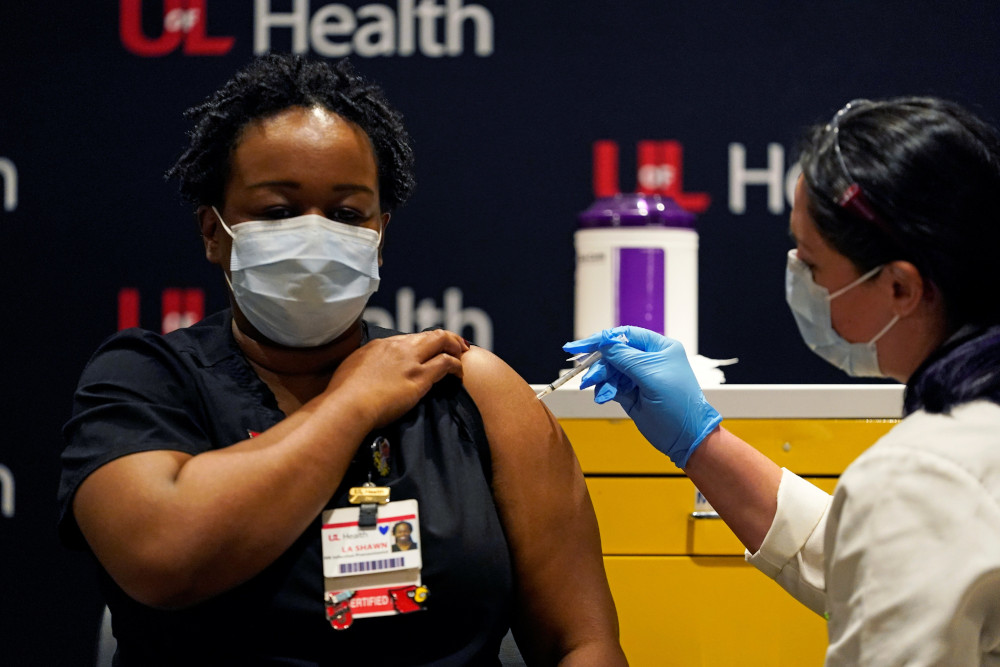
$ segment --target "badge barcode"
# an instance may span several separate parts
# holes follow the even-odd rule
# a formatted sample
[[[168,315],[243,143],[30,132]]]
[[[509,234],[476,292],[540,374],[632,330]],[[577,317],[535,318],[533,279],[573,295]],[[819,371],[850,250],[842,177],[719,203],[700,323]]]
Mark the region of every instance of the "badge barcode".
[[[340,574],[348,574],[362,572],[367,572],[397,567],[404,565],[404,558],[398,557],[368,561],[342,564],[339,566],[340,570]]]

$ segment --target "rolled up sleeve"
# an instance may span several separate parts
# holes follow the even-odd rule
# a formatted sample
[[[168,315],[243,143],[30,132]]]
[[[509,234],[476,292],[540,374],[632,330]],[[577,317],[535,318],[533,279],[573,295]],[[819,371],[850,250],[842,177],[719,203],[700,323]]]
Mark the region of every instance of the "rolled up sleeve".
[[[830,495],[784,468],[778,491],[776,515],[758,551],[753,554],[746,552],[746,560],[774,580],[791,595],[821,616],[827,612],[827,602],[824,569],[824,542],[825,526],[831,502]]]

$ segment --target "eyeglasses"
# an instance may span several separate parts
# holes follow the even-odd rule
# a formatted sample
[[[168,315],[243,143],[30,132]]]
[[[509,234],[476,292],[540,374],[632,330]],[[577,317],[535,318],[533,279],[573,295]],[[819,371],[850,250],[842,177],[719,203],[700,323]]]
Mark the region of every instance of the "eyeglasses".
[[[833,118],[826,127],[826,131],[831,132],[833,136],[833,149],[845,179],[843,188],[839,190],[839,194],[834,197],[833,201],[840,207],[884,229],[885,224],[872,207],[861,187],[851,175],[844,160],[839,141],[839,123],[844,116],[853,109],[864,104],[870,104],[870,100],[862,99],[857,99],[849,102],[835,114]]]

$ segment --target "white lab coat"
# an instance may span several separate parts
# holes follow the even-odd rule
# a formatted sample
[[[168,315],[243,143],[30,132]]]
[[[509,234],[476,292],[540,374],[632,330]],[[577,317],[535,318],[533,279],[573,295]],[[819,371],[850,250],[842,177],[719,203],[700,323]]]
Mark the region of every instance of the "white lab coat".
[[[829,645],[825,663],[830,666],[1000,666],[1000,406],[983,400],[956,407],[949,415],[914,412],[873,445],[844,471],[832,497],[788,471],[783,470],[775,519],[759,551],[746,558],[811,609],[828,617]]]

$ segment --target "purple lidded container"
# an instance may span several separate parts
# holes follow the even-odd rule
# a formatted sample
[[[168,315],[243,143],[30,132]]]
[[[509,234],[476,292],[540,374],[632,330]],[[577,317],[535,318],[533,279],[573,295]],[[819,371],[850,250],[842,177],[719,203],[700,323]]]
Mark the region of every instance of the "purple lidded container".
[[[592,205],[578,215],[578,229],[574,236],[577,253],[575,327],[576,337],[581,338],[603,328],[624,325],[640,326],[680,340],[691,354],[697,352],[697,255],[698,235],[695,229],[696,214],[684,209],[666,194],[622,193],[596,199]]]

